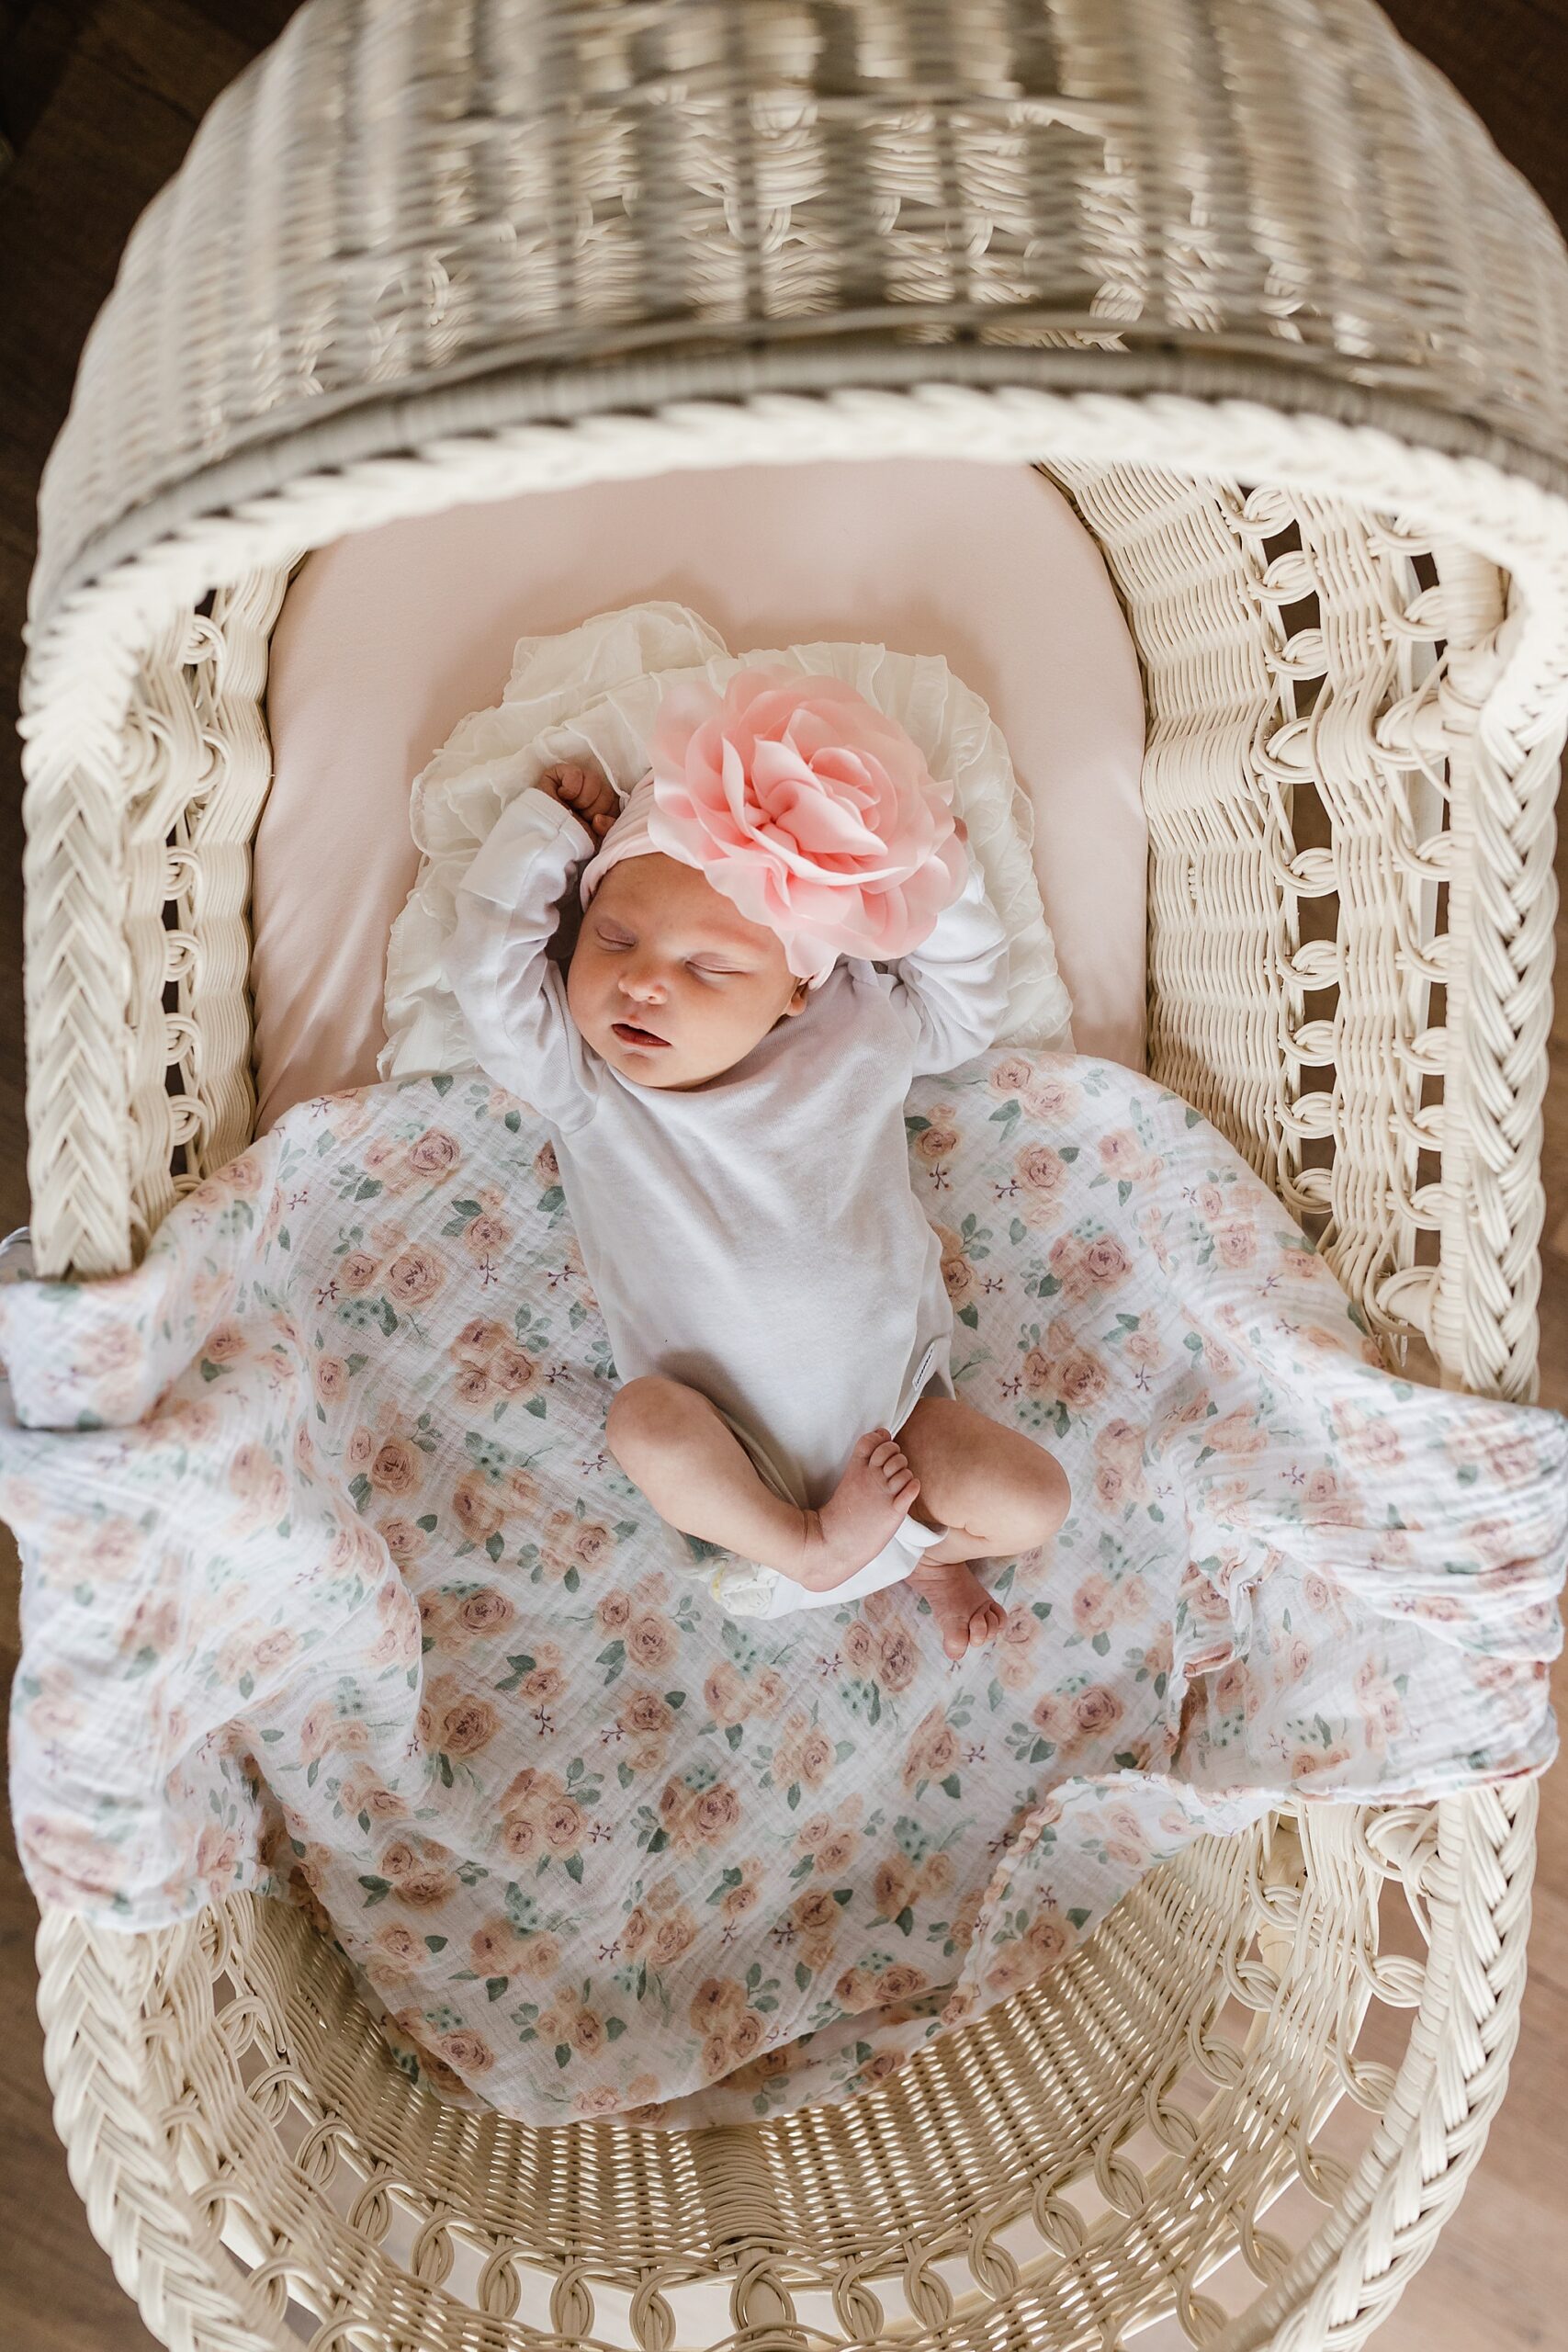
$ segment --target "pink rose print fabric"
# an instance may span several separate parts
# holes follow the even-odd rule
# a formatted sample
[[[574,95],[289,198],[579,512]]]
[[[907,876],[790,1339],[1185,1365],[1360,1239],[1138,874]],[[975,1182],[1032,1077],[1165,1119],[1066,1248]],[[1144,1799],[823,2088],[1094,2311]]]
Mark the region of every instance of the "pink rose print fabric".
[[[1074,1508],[1055,1546],[987,1571],[1008,1612],[1002,1639],[952,1668],[908,1588],[773,1623],[730,1619],[602,1445],[614,1373],[542,1122],[479,1079],[418,1080],[306,1104],[169,1216],[136,1272],[100,1283],[0,1285],[0,1345],[12,1386],[0,1433],[0,1504],[23,1541],[23,1645],[12,1720],[12,1792],[24,1865],[39,1898],[129,1928],[171,1922],[239,1887],[299,1902],[355,1966],[403,2064],[452,2098],[549,2122],[622,2111],[643,2122],[726,2121],[856,2093],[1064,1956],[1150,1866],[1281,1801],[1413,1801],[1544,1767],[1555,1744],[1546,1687],[1564,1566],[1568,1443],[1556,1416],[1421,1388],[1389,1374],[1335,1283],[1271,1195],[1196,1112],[1124,1069],[1002,1051],[915,1089],[908,1117],[912,1180],[943,1245],[959,1393],[1053,1448],[1071,1478]]]

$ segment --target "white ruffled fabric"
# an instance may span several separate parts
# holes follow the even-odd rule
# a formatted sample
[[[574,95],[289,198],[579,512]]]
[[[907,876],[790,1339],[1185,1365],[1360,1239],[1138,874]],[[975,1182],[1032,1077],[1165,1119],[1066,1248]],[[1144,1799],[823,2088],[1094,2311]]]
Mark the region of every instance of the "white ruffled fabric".
[[[937,780],[952,783],[954,809],[968,828],[969,846],[1010,941],[1009,1010],[1001,1041],[1036,1049],[1071,1050],[1070,1007],[1034,876],[1032,806],[1016,780],[1005,741],[982,699],[959,682],[941,657],[904,655],[875,645],[818,644],[731,655],[713,628],[679,604],[652,602],[597,616],[565,635],[521,639],[502,703],[466,718],[414,782],[410,823],[423,857],[415,886],[389,936],[385,1005],[387,1041],[378,1064],[382,1078],[400,1079],[470,1069],[475,1057],[462,1015],[442,973],[442,957],[455,922],[457,889],[503,808],[548,768],[568,760],[597,763],[624,798],[646,772],[654,712],[671,685],[696,673],[720,689],[744,662],[840,677],[908,730]]]

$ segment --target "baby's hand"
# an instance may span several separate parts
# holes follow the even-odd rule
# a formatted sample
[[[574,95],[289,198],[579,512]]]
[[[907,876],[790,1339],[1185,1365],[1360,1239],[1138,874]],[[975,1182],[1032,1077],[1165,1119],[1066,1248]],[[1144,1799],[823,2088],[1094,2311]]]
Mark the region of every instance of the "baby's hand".
[[[538,779],[538,788],[577,815],[597,839],[601,840],[619,813],[620,803],[611,785],[599,770],[578,763],[566,763],[546,771]]]

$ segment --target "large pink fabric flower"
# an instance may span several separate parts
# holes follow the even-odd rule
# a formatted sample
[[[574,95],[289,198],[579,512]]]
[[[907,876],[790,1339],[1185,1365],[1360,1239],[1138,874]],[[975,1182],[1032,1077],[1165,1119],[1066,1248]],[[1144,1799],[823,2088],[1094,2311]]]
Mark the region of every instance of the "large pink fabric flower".
[[[899,726],[838,678],[745,668],[733,675],[722,695],[705,681],[676,686],[660,706],[651,749],[653,802],[646,821],[652,847],[696,868],[748,918],[779,935],[792,973],[818,986],[840,955],[892,962],[919,945],[964,886],[968,865],[948,806],[950,788],[933,779],[918,747]]]

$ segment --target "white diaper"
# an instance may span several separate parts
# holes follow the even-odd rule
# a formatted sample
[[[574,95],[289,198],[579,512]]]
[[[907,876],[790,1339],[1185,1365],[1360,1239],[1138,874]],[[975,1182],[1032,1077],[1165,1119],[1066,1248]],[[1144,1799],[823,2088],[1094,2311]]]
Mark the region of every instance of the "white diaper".
[[[907,1517],[883,1549],[844,1583],[829,1591],[810,1592],[775,1570],[755,1567],[749,1572],[758,1579],[770,1579],[772,1588],[763,1606],[748,1608],[739,1605],[733,1589],[727,1589],[722,1604],[732,1613],[769,1619],[818,1608],[845,1606],[905,1579],[927,1549],[940,1542],[948,1530],[923,1526],[911,1516]]]
[[[729,1556],[711,1576],[709,1589],[728,1613],[741,1617],[772,1619],[811,1609],[846,1606],[906,1578],[924,1553],[949,1532],[946,1527],[928,1527],[908,1515],[876,1555],[843,1583],[828,1591],[810,1592],[775,1569]],[[917,1403],[928,1393],[951,1396],[954,1393],[945,1367],[945,1351],[934,1343],[924,1353],[908,1391],[908,1398],[889,1430],[895,1436]],[[785,1500],[799,1500],[765,1447],[725,1413],[721,1416],[744,1447],[764,1482]],[[944,1358],[942,1368],[932,1371],[940,1352]]]

